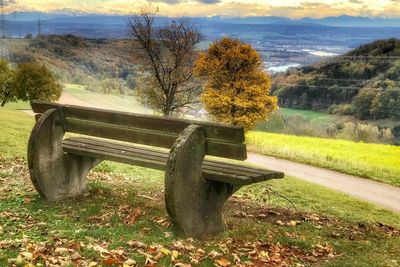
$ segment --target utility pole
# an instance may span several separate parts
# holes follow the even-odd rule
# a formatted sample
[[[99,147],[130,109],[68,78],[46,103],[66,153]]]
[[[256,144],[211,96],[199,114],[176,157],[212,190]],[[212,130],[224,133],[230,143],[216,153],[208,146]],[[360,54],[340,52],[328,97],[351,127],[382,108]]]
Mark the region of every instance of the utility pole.
[[[4,59],[8,61],[8,63],[10,59],[9,55],[9,51],[6,42],[5,44],[5,40],[1,39],[0,40],[0,59]]]
[[[4,39],[6,38],[6,28],[5,21],[4,4],[4,0],[0,0],[0,6],[1,18],[0,25],[1,29],[0,30],[1,34],[0,41],[0,59],[6,59],[8,62],[9,60],[9,51]]]
[[[42,33],[42,23],[40,18],[39,17],[38,24],[38,35],[36,36],[40,36]]]
[[[0,7],[1,11],[0,9],[1,15],[1,26],[0,24],[1,30],[0,28],[1,32],[1,38],[6,38],[6,26],[5,21],[4,4],[4,0],[0,0]]]

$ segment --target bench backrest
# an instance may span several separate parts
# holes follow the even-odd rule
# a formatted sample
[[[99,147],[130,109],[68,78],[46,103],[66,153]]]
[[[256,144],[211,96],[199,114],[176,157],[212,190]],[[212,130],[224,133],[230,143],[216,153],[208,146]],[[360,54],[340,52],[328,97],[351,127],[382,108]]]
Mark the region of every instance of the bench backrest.
[[[43,113],[50,109],[59,108],[64,116],[64,127],[66,132],[69,132],[135,143],[152,146],[167,148],[171,148],[179,134],[188,126],[194,124],[202,126],[205,131],[207,155],[241,160],[245,160],[247,156],[244,133],[243,127],[226,126],[218,124],[180,119],[164,118],[162,117],[107,110],[84,107],[43,102],[32,102],[32,110],[36,113]]]

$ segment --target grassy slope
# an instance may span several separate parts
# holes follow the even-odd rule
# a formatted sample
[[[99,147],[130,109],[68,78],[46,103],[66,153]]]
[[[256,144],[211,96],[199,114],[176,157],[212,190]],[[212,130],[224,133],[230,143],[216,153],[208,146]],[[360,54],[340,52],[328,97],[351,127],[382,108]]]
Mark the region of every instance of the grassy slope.
[[[26,103],[9,103],[4,108],[0,108],[0,144],[1,156],[11,157],[16,156],[21,157],[26,155],[26,144],[29,137],[29,133],[33,125],[34,121],[32,116],[17,109],[24,109],[29,107]]]
[[[50,246],[57,238],[64,237],[70,242],[96,243],[107,242],[110,249],[121,246],[129,256],[143,265],[146,258],[126,246],[127,240],[140,240],[148,244],[156,243],[169,248],[178,237],[174,236],[166,238],[164,233],[173,231],[172,226],[160,225],[156,220],[167,217],[162,199],[163,173],[151,170],[112,163],[102,163],[91,176],[88,194],[76,200],[65,201],[60,203],[47,203],[40,199],[31,186],[25,167],[19,167],[20,161],[10,163],[7,158],[0,161],[0,212],[7,216],[0,216],[0,225],[3,229],[0,233],[0,240],[19,239],[23,236],[34,244],[45,242]],[[233,250],[223,253],[217,242],[228,243],[230,238],[253,241],[258,239],[269,244],[279,243],[292,249],[299,248],[305,251],[313,251],[316,245],[326,245],[333,248],[335,253],[342,256],[326,261],[318,261],[317,265],[336,266],[382,266],[395,266],[396,262],[400,262],[400,236],[391,236],[391,232],[371,224],[359,224],[359,222],[380,222],[400,227],[400,216],[333,191],[289,177],[282,180],[272,181],[246,187],[238,193],[236,198],[229,202],[225,212],[230,230],[215,239],[210,239],[204,243],[195,241],[194,246],[209,251],[213,249],[222,252],[231,262]],[[8,129],[0,134],[0,141],[13,140],[13,146],[0,145],[0,156],[8,157],[25,155],[27,138],[33,122],[32,118],[10,105],[0,111],[0,118],[2,129]],[[299,213],[284,209],[268,208],[263,202],[266,187],[271,187],[291,199],[300,211]],[[127,211],[119,211],[124,205],[132,209],[139,208],[144,212],[132,226],[123,223]],[[21,248],[7,247],[0,251],[0,266],[6,265],[7,259],[16,256],[25,245]],[[80,251],[83,257],[99,262],[101,258],[97,252],[86,247]],[[271,194],[271,206],[276,208],[289,205],[283,200]],[[286,223],[292,220],[303,220],[300,226],[279,226],[275,224],[279,220]],[[213,266],[213,260],[208,258],[202,261],[202,266]],[[159,262],[163,265],[170,266],[170,257],[165,257]],[[322,214],[320,220],[306,219],[316,217],[305,212]],[[180,259],[185,262],[190,261],[183,251]],[[259,215],[268,214],[265,218]],[[237,211],[242,211],[238,217]]]
[[[107,95],[89,91],[85,90],[82,86],[71,84],[65,84],[64,92],[72,95],[78,99],[86,102],[92,104],[104,107],[108,109],[130,112],[143,113],[147,113],[148,110],[136,101],[135,97],[131,96],[123,95]]]
[[[400,187],[400,147],[387,145],[375,144],[358,143],[342,140],[295,136],[269,133],[255,132],[250,132],[247,136],[247,141],[249,145],[249,150],[259,153],[278,157],[309,164],[368,178]]]

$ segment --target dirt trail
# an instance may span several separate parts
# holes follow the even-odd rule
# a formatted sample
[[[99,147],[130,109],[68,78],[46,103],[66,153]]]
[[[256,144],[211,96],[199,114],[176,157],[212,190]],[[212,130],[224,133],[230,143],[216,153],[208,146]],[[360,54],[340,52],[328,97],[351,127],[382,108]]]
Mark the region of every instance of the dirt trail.
[[[400,188],[361,178],[332,171],[326,169],[320,168],[276,158],[264,156],[252,153],[248,153],[248,162],[261,165],[269,169],[283,172],[287,175],[321,185],[347,194],[356,197],[397,212],[400,212]]]
[[[96,108],[102,108],[95,105],[93,104],[79,99],[72,95],[67,93],[63,93],[59,100],[58,99],[58,103],[62,104],[66,104],[73,105],[89,107]]]

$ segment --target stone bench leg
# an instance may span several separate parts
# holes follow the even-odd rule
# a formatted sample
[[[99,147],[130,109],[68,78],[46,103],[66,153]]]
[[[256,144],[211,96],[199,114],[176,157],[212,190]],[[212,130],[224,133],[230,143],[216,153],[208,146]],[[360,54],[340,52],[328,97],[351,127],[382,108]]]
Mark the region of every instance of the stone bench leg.
[[[226,227],[222,215],[222,208],[227,199],[233,194],[236,189],[232,185],[223,183],[206,181],[202,175],[201,167],[206,151],[204,129],[200,126],[193,125],[186,128],[176,141],[171,151],[167,164],[165,176],[165,198],[167,210],[173,222],[182,229],[185,235],[198,238],[218,233],[224,231]]]
[[[28,162],[30,177],[38,193],[47,200],[52,201],[60,200],[79,195],[85,189],[86,183],[86,176],[91,169],[101,161],[99,160],[73,155],[65,154],[62,149],[61,144],[64,134],[64,118],[59,110],[55,109],[51,109],[38,118],[36,123],[31,133],[28,146]]]

